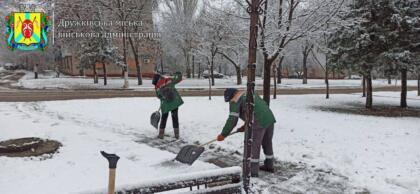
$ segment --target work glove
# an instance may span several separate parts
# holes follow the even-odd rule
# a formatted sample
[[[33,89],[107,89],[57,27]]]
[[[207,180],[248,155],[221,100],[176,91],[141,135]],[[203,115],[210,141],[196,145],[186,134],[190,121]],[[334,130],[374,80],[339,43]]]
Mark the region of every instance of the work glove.
[[[241,126],[241,127],[237,129],[237,132],[241,132],[239,133],[245,132],[245,125]]]
[[[220,134],[220,135],[217,136],[217,141],[224,141],[225,137],[224,136]]]

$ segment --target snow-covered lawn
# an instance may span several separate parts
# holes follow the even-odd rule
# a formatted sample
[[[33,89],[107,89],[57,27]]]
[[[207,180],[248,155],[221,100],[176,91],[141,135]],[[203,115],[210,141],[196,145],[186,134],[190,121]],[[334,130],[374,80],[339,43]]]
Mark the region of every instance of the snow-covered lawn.
[[[55,78],[55,73],[49,72],[43,75],[40,75],[40,79],[35,80],[32,72],[27,72],[27,75],[22,78],[15,86],[31,89],[106,89],[118,89],[122,88],[124,82],[122,78],[108,78],[108,85],[104,87],[102,78],[99,79],[100,84],[93,84],[93,78],[92,78],[61,76],[60,78]],[[302,80],[298,79],[283,79],[283,83],[278,86],[281,88],[324,88],[325,86],[324,80],[320,79],[309,79],[307,85],[302,84]],[[189,88],[193,89],[202,88],[208,88],[209,83],[208,79],[186,79],[181,82],[178,87],[181,88]],[[245,84],[239,85],[241,86],[236,85],[236,77],[232,76],[224,79],[216,79],[214,88],[228,88],[226,87],[245,88],[246,77],[243,78]],[[358,80],[330,80],[331,87],[351,88],[360,87],[362,81]],[[152,90],[153,86],[150,79],[144,79],[144,85],[138,87],[136,78],[130,78],[129,81],[130,85],[130,89],[141,90]],[[387,80],[374,80],[373,83],[375,87],[389,86]],[[257,78],[256,82],[258,88],[262,88],[263,82],[262,78]],[[418,83],[414,80],[408,80],[408,86],[414,86]],[[393,80],[391,86],[400,85],[400,81]]]
[[[155,137],[157,131],[150,126],[149,121],[150,114],[157,109],[159,103],[156,98],[120,98],[118,99],[83,100],[28,103],[0,103],[0,140],[31,136],[55,139],[63,143],[60,153],[44,161],[33,159],[0,158],[1,173],[0,180],[0,193],[67,193],[104,188],[107,183],[107,162],[99,154],[100,150],[114,152],[122,156],[118,166],[117,177],[117,185],[142,183],[142,181],[202,170],[217,168],[213,165],[197,161],[193,166],[166,166],[161,164],[173,158],[173,154],[156,149],[134,142],[141,137]],[[325,100],[323,95],[302,95],[300,96],[281,96],[271,104],[278,121],[274,135],[275,155],[278,160],[306,163],[324,169],[331,169],[349,178],[352,185],[369,189],[372,193],[420,193],[420,188],[420,131],[419,118],[391,118],[342,114],[318,111],[314,106],[331,106],[364,101],[359,95],[333,95],[331,100]],[[184,106],[180,107],[181,137],[190,142],[198,141],[203,142],[213,139],[221,130],[228,115],[228,106],[220,96],[211,101],[203,97],[186,97]],[[233,136],[218,144],[226,149],[242,151],[243,135]],[[400,94],[385,92],[376,94],[384,97],[374,97],[375,103],[398,105],[399,99],[390,97],[396,97]],[[420,98],[410,91],[408,101],[410,106],[420,108]],[[170,120],[167,129],[167,134],[173,136]]]

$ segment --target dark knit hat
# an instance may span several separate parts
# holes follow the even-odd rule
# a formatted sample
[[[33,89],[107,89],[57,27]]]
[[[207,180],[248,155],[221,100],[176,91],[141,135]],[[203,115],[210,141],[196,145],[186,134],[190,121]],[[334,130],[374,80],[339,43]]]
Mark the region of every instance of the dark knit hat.
[[[234,88],[227,88],[224,93],[224,98],[225,102],[229,102],[234,96],[238,90]]]
[[[155,85],[156,85],[161,78],[161,75],[157,73],[153,76],[152,84]]]

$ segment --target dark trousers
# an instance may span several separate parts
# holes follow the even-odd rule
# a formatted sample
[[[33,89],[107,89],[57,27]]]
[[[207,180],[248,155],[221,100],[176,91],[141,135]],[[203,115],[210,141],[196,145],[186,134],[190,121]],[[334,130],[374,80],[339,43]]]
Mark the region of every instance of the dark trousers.
[[[179,129],[179,125],[178,112],[178,108],[173,110],[172,109],[171,113],[173,125],[174,129]],[[162,116],[162,117],[160,125],[160,129],[164,129],[166,128],[167,118],[168,120],[169,113],[164,113]]]
[[[274,158],[273,151],[273,147],[272,142],[274,130],[274,125],[272,125],[267,128],[262,128],[258,127],[258,123],[254,123],[253,130],[252,138],[253,142],[252,141],[251,160],[251,174],[256,175],[258,175],[259,168],[260,156],[261,146],[265,155],[265,164],[269,168],[273,168],[273,162]]]
[[[252,149],[251,156],[252,154],[252,159],[255,161],[259,160],[261,147],[262,147],[263,150],[265,155],[269,157],[269,160],[273,155],[273,149],[272,142],[274,129],[274,125],[272,125],[267,128],[259,128],[258,126],[254,126],[253,131],[253,135],[252,139],[253,139]]]

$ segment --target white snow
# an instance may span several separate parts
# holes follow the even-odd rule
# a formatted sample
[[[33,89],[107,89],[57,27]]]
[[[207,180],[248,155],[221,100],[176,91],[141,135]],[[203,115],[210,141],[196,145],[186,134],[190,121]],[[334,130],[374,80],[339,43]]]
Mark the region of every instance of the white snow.
[[[117,99],[84,100],[26,103],[0,103],[0,140],[31,136],[54,139],[63,143],[64,147],[53,158],[42,161],[35,159],[21,159],[0,157],[1,174],[0,179],[0,193],[67,193],[80,192],[104,188],[107,183],[107,162],[99,155],[100,150],[118,153],[122,158],[118,164],[117,177],[117,185],[132,185],[162,177],[168,177],[184,173],[217,168],[199,161],[192,166],[181,165],[174,167],[162,165],[162,162],[175,158],[173,154],[148,147],[134,141],[144,135],[152,137],[158,134],[149,123],[150,114],[158,107],[159,101],[155,98],[119,98]],[[333,169],[337,172],[350,178],[351,184],[369,189],[373,193],[420,193],[420,152],[418,151],[420,135],[419,118],[391,118],[342,114],[319,111],[313,106],[344,106],[348,103],[363,103],[364,99],[358,94],[352,95],[332,95],[332,99],[326,101],[323,95],[279,96],[277,100],[272,100],[271,106],[278,120],[275,129],[274,141],[275,157],[280,160],[295,162],[302,162],[324,169]],[[211,101],[204,97],[185,97],[185,104],[180,109],[181,137],[190,142],[198,141],[205,142],[214,138],[219,134],[228,115],[228,106],[221,97],[216,97]],[[382,92],[375,93],[374,104],[387,104],[398,106],[400,93]],[[242,151],[243,135],[235,135],[218,144],[226,149]],[[420,99],[415,92],[410,92],[408,102],[410,106],[420,108]],[[171,122],[168,121],[167,134],[172,136]],[[306,185],[294,185],[302,188]]]
[[[123,85],[124,81],[122,78],[118,78],[112,77],[108,78],[108,85],[104,87],[102,78],[99,79],[99,84],[93,84],[93,78],[85,77],[78,77],[62,76],[59,78],[55,78],[55,72],[49,72],[39,75],[39,79],[34,79],[34,76],[32,72],[28,72],[15,86],[31,89],[121,89]],[[302,80],[298,79],[283,79],[281,85],[280,83],[279,88],[325,88],[325,83],[323,79],[309,79],[307,85],[302,84]],[[195,89],[208,88],[209,80],[207,79],[184,79],[177,87],[181,89]],[[236,77],[232,76],[224,79],[215,79],[215,86],[212,88],[225,88],[229,87],[240,88],[246,88],[246,77],[243,78],[243,84],[238,86],[236,83]],[[330,87],[341,88],[360,88],[361,84],[361,80],[350,80],[345,79],[341,80],[330,80]],[[150,79],[144,79],[144,82],[142,86],[137,86],[137,78],[130,78],[129,81],[130,85],[130,89],[139,90],[151,90],[154,88]],[[393,80],[391,85],[388,85],[388,80],[377,79],[379,80],[373,80],[374,87],[395,86],[402,84],[398,81]],[[260,77],[256,79],[257,88],[262,89],[263,81]],[[417,82],[416,80],[408,80],[408,86],[416,86]]]
[[[155,186],[164,185],[172,183],[179,181],[189,181],[198,179],[206,177],[206,178],[211,177],[216,177],[224,175],[241,174],[242,172],[242,168],[238,167],[231,167],[229,168],[225,168],[208,170],[204,171],[196,172],[185,174],[180,174],[167,177],[161,177],[157,179],[150,180],[137,184],[127,185],[123,185],[117,186],[116,190],[130,190],[138,188],[142,188],[148,186]],[[106,193],[106,189],[96,191],[92,190],[93,191],[87,191],[86,194],[89,193]],[[236,184],[234,185],[229,185],[232,187],[237,186]]]

